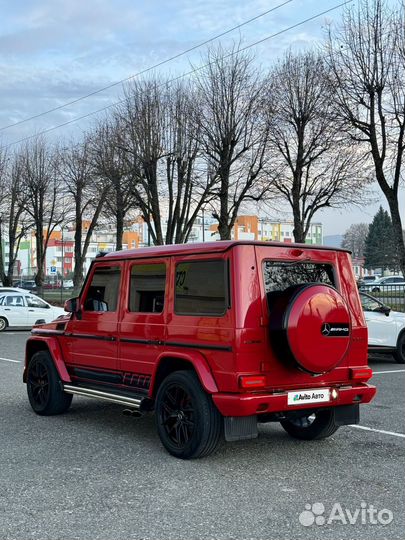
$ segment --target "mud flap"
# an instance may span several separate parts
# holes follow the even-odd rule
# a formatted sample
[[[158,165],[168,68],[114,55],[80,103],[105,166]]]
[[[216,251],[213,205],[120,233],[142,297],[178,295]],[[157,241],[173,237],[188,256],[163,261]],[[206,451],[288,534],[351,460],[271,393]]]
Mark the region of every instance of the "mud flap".
[[[225,440],[229,442],[234,441],[252,439],[258,437],[257,418],[256,414],[251,416],[239,417],[224,417],[224,432]]]
[[[334,409],[335,423],[338,427],[339,426],[354,424],[358,424],[360,420],[359,408],[359,404],[355,404],[353,405],[349,405],[339,406]]]

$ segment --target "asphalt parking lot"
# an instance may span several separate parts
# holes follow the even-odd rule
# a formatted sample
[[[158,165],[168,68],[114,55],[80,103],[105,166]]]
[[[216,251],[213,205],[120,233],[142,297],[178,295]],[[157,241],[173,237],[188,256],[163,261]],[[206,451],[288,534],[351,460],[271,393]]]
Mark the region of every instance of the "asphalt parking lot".
[[[383,358],[370,360],[379,394],[372,404],[363,406],[360,425],[371,430],[347,426],[325,441],[299,442],[290,438],[278,424],[261,425],[258,440],[223,445],[216,454],[202,460],[184,462],[170,457],[161,446],[155,429],[153,414],[136,420],[122,415],[122,406],[75,397],[70,411],[65,415],[53,417],[38,417],[31,411],[22,382],[23,353],[28,331],[14,331],[0,334],[0,539],[209,539],[338,539],[400,539],[405,529],[404,481],[405,463],[405,367]],[[365,512],[374,507],[377,511],[388,510],[380,516],[391,523],[371,523]],[[351,526],[347,509],[354,518],[358,509],[357,522]],[[339,514],[338,502],[344,515]],[[332,510],[336,519],[330,520]]]

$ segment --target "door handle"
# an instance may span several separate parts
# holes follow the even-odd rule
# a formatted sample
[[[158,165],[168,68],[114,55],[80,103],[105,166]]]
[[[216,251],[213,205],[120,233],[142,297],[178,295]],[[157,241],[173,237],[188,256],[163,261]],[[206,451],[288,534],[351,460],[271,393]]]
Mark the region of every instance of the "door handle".
[[[30,312],[34,312],[36,310],[32,309],[27,310]]]
[[[9,311],[12,309],[8,308],[5,308],[5,311]]]
[[[165,343],[162,340],[157,337],[155,338],[151,338],[148,343],[152,345],[162,345]]]

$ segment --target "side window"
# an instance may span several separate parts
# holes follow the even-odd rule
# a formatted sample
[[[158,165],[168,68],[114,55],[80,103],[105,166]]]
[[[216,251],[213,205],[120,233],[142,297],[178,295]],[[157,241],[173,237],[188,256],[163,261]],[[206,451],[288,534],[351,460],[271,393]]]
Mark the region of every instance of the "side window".
[[[117,266],[101,266],[96,268],[92,276],[90,284],[87,290],[87,294],[83,303],[85,311],[94,311],[98,312],[111,311],[116,311],[117,307],[119,292],[121,269]]]
[[[182,315],[206,315],[219,316],[224,315],[227,309],[228,284],[227,281],[226,265],[224,260],[217,260],[213,261],[206,261],[186,262],[180,263],[176,266],[175,301],[175,313]]]
[[[129,311],[143,313],[161,313],[164,307],[164,303],[166,280],[166,265],[162,263],[152,263],[150,264],[136,264],[132,266],[130,277],[130,288]]]
[[[28,307],[38,308],[42,308],[45,309],[49,308],[49,305],[39,298],[25,296]]]
[[[18,295],[14,296],[6,296],[5,299],[4,305],[8,306],[17,307],[24,307],[24,303],[23,298],[22,296],[16,296]]]
[[[364,311],[374,311],[381,307],[381,304],[375,300],[369,297],[364,295],[360,295],[362,307]]]

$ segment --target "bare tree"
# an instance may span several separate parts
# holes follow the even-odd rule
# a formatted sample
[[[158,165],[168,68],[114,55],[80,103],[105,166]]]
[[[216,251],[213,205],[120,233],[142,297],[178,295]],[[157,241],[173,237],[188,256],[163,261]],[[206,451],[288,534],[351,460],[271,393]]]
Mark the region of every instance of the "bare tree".
[[[3,253],[4,249],[4,240],[3,242],[4,230],[3,224],[6,207],[7,209],[6,197],[8,193],[6,177],[7,171],[7,165],[8,157],[6,151],[0,148],[0,281],[4,284],[6,277],[4,265]]]
[[[405,246],[398,200],[400,183],[403,179],[403,163],[405,148],[405,6],[402,2],[398,8],[392,8],[383,0],[362,0],[358,6],[346,9],[341,26],[329,32],[327,49],[329,62],[333,71],[336,90],[336,97],[340,118],[344,121],[353,141],[364,154],[371,155],[376,179],[388,203],[402,272],[405,274]]]
[[[67,194],[73,199],[75,228],[74,241],[74,255],[75,261],[73,279],[75,291],[79,289],[83,281],[83,268],[91,237],[97,225],[102,210],[105,204],[109,188],[108,183],[100,181],[95,172],[90,150],[90,140],[87,138],[80,143],[72,144],[61,153],[62,169],[66,184]],[[89,223],[84,235],[83,223],[86,219]]]
[[[364,257],[365,252],[365,248],[367,236],[369,232],[369,225],[365,223],[359,223],[357,224],[353,224],[348,228],[344,234],[342,242],[342,247],[350,250],[355,257]]]
[[[3,169],[3,180],[2,184],[3,192],[1,196],[1,205],[4,209],[0,210],[2,225],[2,235],[8,238],[8,263],[5,269],[1,253],[0,257],[0,278],[4,285],[10,286],[13,282],[14,270],[21,241],[26,234],[28,229],[31,224],[26,215],[27,195],[24,191],[23,186],[22,174],[23,166],[23,159],[20,152],[17,152],[10,157],[10,160]],[[6,225],[6,230],[4,231],[4,225]]]
[[[21,166],[22,188],[25,194],[27,202],[26,209],[33,221],[34,225],[36,244],[36,254],[37,270],[35,278],[36,284],[41,291],[44,283],[45,271],[46,253],[50,237],[54,229],[64,221],[66,212],[63,183],[59,174],[58,152],[53,149],[41,138],[36,138],[26,144],[22,151],[21,158]]]
[[[211,184],[210,194],[218,199],[218,206],[212,215],[218,220],[218,229],[221,239],[229,239],[239,211],[242,204],[248,201],[260,201],[268,190],[268,184],[264,181],[264,169],[268,139],[268,130],[267,111],[263,106],[263,86],[259,74],[253,67],[253,57],[245,53],[238,52],[237,47],[227,52],[219,48],[208,50],[205,69],[197,73],[196,80],[201,111],[198,118],[202,151],[205,155]]]
[[[143,218],[148,225],[149,232],[154,244],[160,245],[164,244],[163,230],[161,219],[162,214],[158,175],[158,166],[165,153],[164,142],[166,124],[165,111],[165,98],[160,91],[160,83],[156,80],[149,81],[136,81],[125,90],[125,98],[123,107],[117,113],[121,126],[119,146],[124,155],[127,169],[131,171],[136,181],[132,185],[132,193],[142,213]]]
[[[178,243],[183,243],[187,240],[199,211],[206,201],[210,185],[206,181],[207,176],[198,172],[199,146],[197,134],[198,126],[193,120],[195,109],[195,95],[189,84],[181,84],[170,87],[157,79],[134,83],[126,92],[125,106],[120,109],[119,114],[124,125],[122,147],[126,151],[128,166],[136,177],[133,191],[136,202],[148,227],[150,237],[155,245]]]
[[[362,159],[349,147],[347,138],[342,138],[339,124],[336,120],[333,102],[334,90],[331,82],[329,70],[321,56],[312,52],[293,55],[290,51],[271,73],[268,84],[268,106],[272,111],[270,126],[271,138],[270,151],[272,159],[269,171],[273,192],[291,207],[294,223],[294,241],[304,243],[312,221],[316,213],[323,208],[340,206],[359,201],[364,175]]]
[[[97,192],[99,198],[105,197],[108,190],[108,196],[105,200],[105,214],[115,221],[116,231],[116,250],[121,250],[125,219],[130,209],[134,207],[133,185],[134,179],[133,173],[127,166],[125,151],[120,144],[123,126],[115,114],[111,119],[101,122],[95,131],[90,142],[90,151],[93,170],[100,181],[101,192]]]

